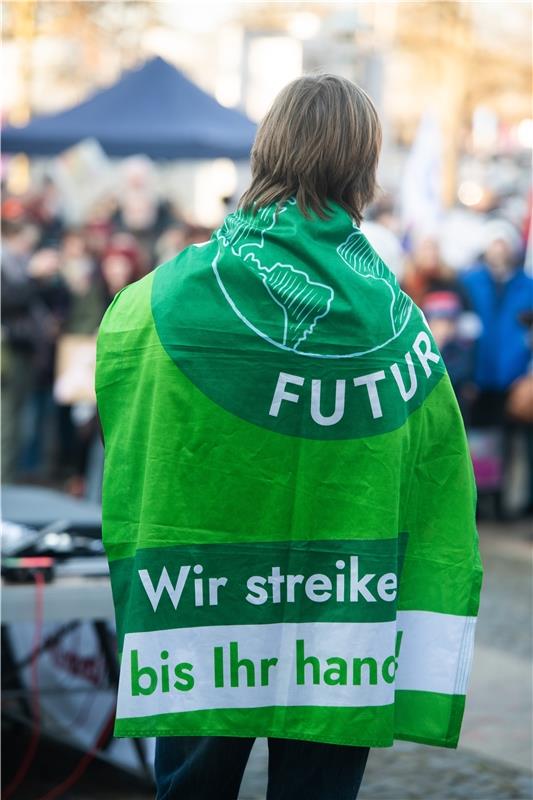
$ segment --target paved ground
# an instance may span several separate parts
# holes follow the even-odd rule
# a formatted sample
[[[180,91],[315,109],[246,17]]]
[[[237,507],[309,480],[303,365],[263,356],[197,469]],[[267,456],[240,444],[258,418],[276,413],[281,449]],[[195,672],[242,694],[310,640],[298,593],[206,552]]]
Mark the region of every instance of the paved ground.
[[[502,762],[462,749],[459,752],[401,744],[390,750],[371,752],[365,776],[358,800],[510,800],[514,798],[528,800],[533,796],[533,780],[530,771],[509,766]],[[263,743],[258,743],[242,786],[239,800],[265,800],[264,770],[266,762],[266,749]]]
[[[456,751],[400,743],[392,749],[373,750],[358,800],[529,800],[533,799],[531,649],[532,588],[531,583],[532,525],[519,524],[502,527],[482,525],[480,531],[485,573],[485,581],[476,641],[476,653],[460,748]],[[153,797],[153,791],[101,764],[95,764],[75,788],[59,796],[71,800],[146,800]],[[17,793],[14,800],[38,800],[48,787],[58,784],[80,757],[63,755],[55,759],[50,751],[43,750],[37,762],[39,773],[25,783],[25,789]],[[257,741],[241,789],[240,800],[264,800],[266,777],[266,743]]]

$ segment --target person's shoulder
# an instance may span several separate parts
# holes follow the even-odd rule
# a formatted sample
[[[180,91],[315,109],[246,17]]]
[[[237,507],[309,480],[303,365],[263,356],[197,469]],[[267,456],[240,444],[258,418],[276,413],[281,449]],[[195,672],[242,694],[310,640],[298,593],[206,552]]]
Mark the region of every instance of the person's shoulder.
[[[126,286],[116,294],[107,309],[102,320],[99,330],[100,334],[116,329],[122,328],[135,316],[141,315],[144,309],[149,310],[152,284],[154,276],[154,270],[138,280]]]

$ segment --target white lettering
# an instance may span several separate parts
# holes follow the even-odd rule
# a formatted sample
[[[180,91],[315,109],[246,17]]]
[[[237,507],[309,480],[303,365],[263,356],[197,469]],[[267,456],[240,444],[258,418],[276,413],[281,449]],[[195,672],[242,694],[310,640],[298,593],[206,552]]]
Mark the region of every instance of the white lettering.
[[[170,599],[175,610],[177,609],[191,566],[182,566],[179,571],[178,578],[175,586],[172,585],[166,567],[162,569],[156,589],[153,585],[148,570],[144,569],[138,571],[139,576],[151,604],[154,612],[156,612],[160,601],[164,591],[168,593]]]
[[[277,604],[284,602],[293,603],[306,597],[314,603],[322,603],[332,599],[337,602],[345,602],[355,603],[361,600],[371,603],[381,600],[391,603],[397,596],[397,577],[392,571],[378,576],[374,573],[362,573],[359,556],[350,556],[349,566],[344,559],[335,562],[336,569],[346,574],[338,574],[333,577],[323,573],[314,573],[306,577],[302,574],[282,573],[279,566],[271,567],[270,574],[264,577],[255,575],[248,578],[246,586],[249,591],[245,598],[247,602],[257,606],[269,602]],[[347,589],[345,580],[349,582],[349,598]],[[297,586],[301,587],[298,594]]]
[[[271,584],[272,588],[272,603],[281,603],[281,586],[285,581],[285,576],[281,575],[281,571],[279,566],[274,566],[271,571],[271,575],[268,577],[267,581]]]
[[[394,377],[402,398],[406,402],[413,397],[417,389],[417,378],[415,369],[413,363],[411,354],[409,352],[405,354],[405,358],[408,368],[410,382],[410,386],[407,391],[399,367],[397,363],[392,364],[391,371]]]
[[[297,403],[300,399],[298,395],[292,392],[286,391],[287,384],[293,384],[298,386],[302,386],[304,382],[304,378],[299,376],[288,374],[289,373],[280,372],[271,405],[269,415],[277,417],[278,416],[280,407],[283,400],[290,402]]]
[[[208,584],[209,588],[209,605],[218,605],[218,590],[219,588],[227,585],[228,579],[225,577],[218,578],[209,578]]]
[[[251,576],[247,582],[247,587],[249,591],[245,598],[247,602],[256,605],[262,605],[268,600],[268,592],[263,588],[266,582],[266,578],[259,576]]]
[[[295,602],[295,585],[303,583],[304,579],[304,576],[300,574],[288,574],[286,583],[287,591],[287,596],[286,598],[287,602]]]
[[[331,598],[332,582],[325,574],[313,574],[307,580],[305,586],[305,593],[309,599],[315,602],[324,602]]]
[[[389,602],[394,600],[397,595],[397,576],[393,573],[386,573],[380,577],[377,583],[377,592],[381,599]]]
[[[359,578],[359,560],[358,556],[352,556],[350,559],[350,602],[357,602],[360,594],[367,602],[374,602],[377,600],[368,589],[367,585],[375,576],[375,574],[369,573]]]
[[[431,342],[429,336],[425,331],[421,331],[416,338],[412,346],[422,366],[427,377],[431,376],[431,369],[427,361],[431,361],[438,363],[440,359],[439,355],[431,350]],[[424,350],[420,349],[423,343],[425,346]]]
[[[367,388],[373,418],[375,419],[383,416],[383,414],[376,385],[378,381],[385,379],[385,372],[382,370],[362,376],[352,379],[355,387],[365,385]]]
[[[344,415],[345,401],[345,392],[346,380],[336,380],[335,399],[335,408],[332,414],[328,416],[324,416],[321,412],[320,408],[321,402],[321,380],[312,379],[311,404],[311,418],[318,424],[322,426],[328,426],[333,425],[340,421]]]

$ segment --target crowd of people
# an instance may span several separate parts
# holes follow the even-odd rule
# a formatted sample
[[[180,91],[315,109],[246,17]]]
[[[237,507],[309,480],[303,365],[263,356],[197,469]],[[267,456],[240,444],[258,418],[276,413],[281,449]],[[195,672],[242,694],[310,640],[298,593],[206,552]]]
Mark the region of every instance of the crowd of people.
[[[367,234],[378,251],[380,244],[389,249],[402,287],[422,309],[444,360],[467,428],[474,469],[483,511],[498,516],[532,512],[533,500],[533,279],[526,271],[530,213],[525,213],[521,227],[504,216],[497,204],[479,218],[466,214],[460,229],[465,251],[475,253],[468,261],[451,267],[443,257],[443,237],[436,231],[407,233],[403,242],[397,236],[397,244],[404,245],[399,258],[394,257],[388,237],[391,231],[400,233],[389,203],[372,210]]]
[[[94,207],[82,226],[70,227],[62,214],[58,188],[51,179],[45,178],[41,186],[22,197],[4,193],[1,209],[2,218],[1,301],[2,325],[2,482],[33,481],[61,487],[75,495],[98,494],[98,480],[91,491],[86,485],[93,451],[98,448],[97,424],[92,380],[96,334],[106,308],[120,290],[190,244],[208,239],[211,231],[185,221],[175,206],[144,190],[143,177],[132,171],[128,188],[117,197],[105,197]]]
[[[211,231],[185,220],[173,203],[145,190],[143,179],[132,170],[126,192],[100,199],[80,227],[69,227],[62,213],[59,190],[50,177],[24,196],[2,194],[2,482],[34,482],[62,488],[74,495],[99,498],[102,460],[92,383],[96,333],[105,310],[117,292],[192,243],[208,240]],[[531,511],[533,496],[533,280],[524,269],[527,240],[526,218],[521,229],[495,209],[476,222],[475,256],[459,267],[447,265],[439,231],[403,230],[392,197],[383,197],[368,211],[362,230],[397,276],[402,286],[424,312],[447,367],[467,427],[480,494],[491,495],[496,513],[502,513],[506,476],[518,457],[524,474],[520,512]]]

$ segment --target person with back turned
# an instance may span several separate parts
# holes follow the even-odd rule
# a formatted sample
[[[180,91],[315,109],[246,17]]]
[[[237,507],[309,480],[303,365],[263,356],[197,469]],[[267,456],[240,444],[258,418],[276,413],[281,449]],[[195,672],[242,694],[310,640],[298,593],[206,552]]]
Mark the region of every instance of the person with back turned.
[[[110,564],[121,664],[115,728],[117,737],[157,736],[155,767],[158,800],[235,799],[255,737],[269,739],[268,799],[351,800],[357,796],[370,747],[390,747],[396,738],[455,748],[461,727],[481,580],[474,512],[475,492],[463,424],[442,359],[423,316],[359,229],[364,208],[374,194],[382,131],[374,105],[363,89],[340,77],[326,74],[299,78],[283,90],[260,125],[252,153],[252,180],[239,205],[207,242],[191,246],[115,297],[99,333],[96,387],[106,451],[103,503],[103,537]]]

